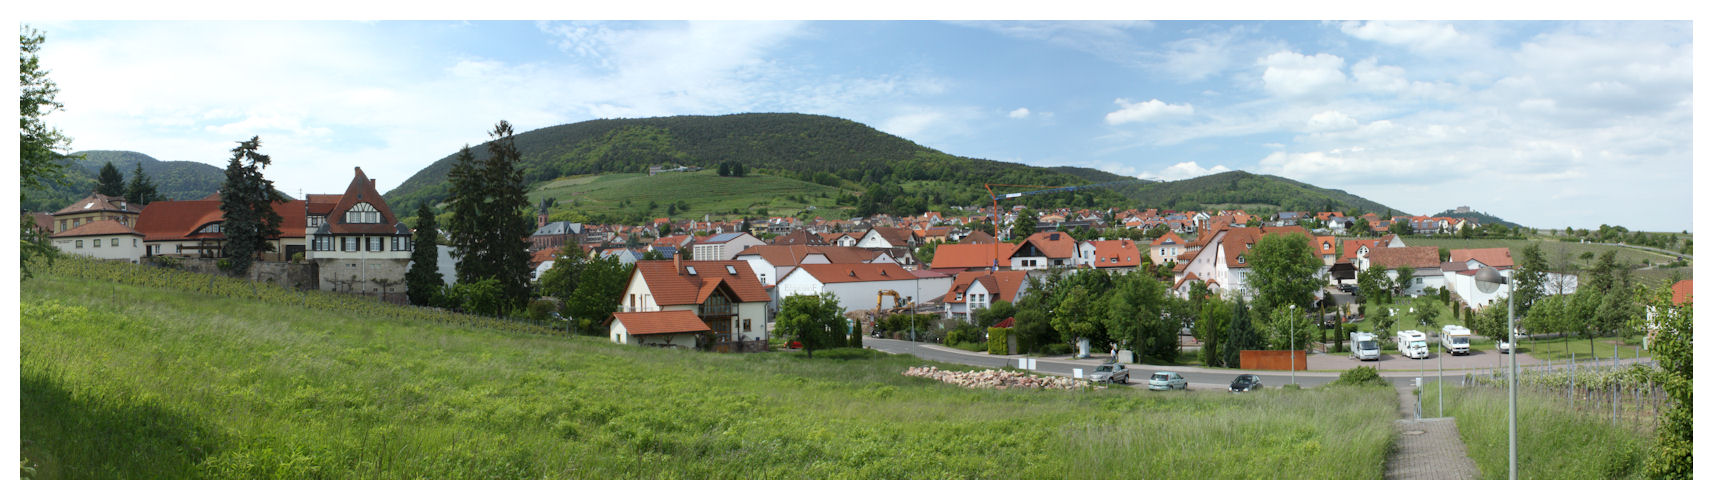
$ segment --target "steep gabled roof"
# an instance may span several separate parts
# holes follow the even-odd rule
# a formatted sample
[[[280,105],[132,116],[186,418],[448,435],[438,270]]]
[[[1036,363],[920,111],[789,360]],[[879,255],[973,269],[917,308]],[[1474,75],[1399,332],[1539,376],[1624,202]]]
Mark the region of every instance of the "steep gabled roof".
[[[791,273],[806,272],[823,284],[912,280],[917,278],[899,265],[887,263],[863,264],[803,264]]]
[[[1053,259],[1069,259],[1075,256],[1077,242],[1067,233],[1059,231],[1046,231],[1032,234],[1022,243],[1018,244],[1018,251],[1027,245],[1032,245],[1046,257]]]
[[[143,236],[143,234],[116,221],[103,219],[63,231],[52,235],[52,238],[92,236],[100,236],[126,234]]]
[[[1184,238],[1171,231],[1167,231],[1159,237],[1152,241],[1151,245],[1155,246],[1168,245],[1184,245],[1188,243]]]
[[[1015,246],[1008,243],[997,243],[997,250],[995,244],[941,244],[935,248],[934,257],[929,267],[936,269],[951,269],[991,267],[997,251],[998,265],[1003,268],[1010,265],[1010,256],[1015,250]]]
[[[996,272],[989,270],[959,272],[954,278],[952,286],[942,298],[943,303],[964,303],[966,298],[959,295],[968,291],[969,287],[978,280],[982,280],[983,287],[993,294],[993,301],[1002,300],[1014,303],[1020,288],[1027,279],[1027,271],[1017,270],[1004,270]]]
[[[1125,239],[1117,239],[1119,240],[1089,241],[1094,246],[1096,261],[1092,267],[1099,268],[1136,267],[1141,265],[1141,252],[1135,242]]]
[[[904,247],[909,245],[909,241],[913,236],[911,231],[903,228],[881,227],[875,227],[870,229],[893,247]],[[859,240],[867,234],[865,231],[862,235],[857,236]]]
[[[1465,262],[1469,260],[1475,260],[1489,267],[1504,268],[1509,268],[1514,265],[1509,248],[1480,248],[1478,249],[1451,249],[1450,254],[1450,261]]]
[[[354,177],[329,214],[326,227],[331,234],[395,234],[399,233],[398,221],[387,203],[376,190],[374,181],[366,177],[360,167],[354,167]],[[358,203],[368,203],[380,213],[381,223],[343,223],[344,214]]]
[[[685,334],[707,333],[712,330],[693,311],[685,310],[672,310],[670,311],[636,312],[613,312],[614,320],[623,324],[629,335]]]
[[[967,244],[995,243],[997,239],[991,235],[981,230],[974,230],[959,240],[960,243]],[[1004,256],[1003,252],[1001,255]]]
[[[1221,240],[1220,245],[1223,251],[1227,268],[1249,267],[1248,259],[1239,259],[1244,256],[1263,238],[1270,235],[1297,233],[1309,237],[1308,231],[1300,226],[1284,226],[1282,227],[1260,227],[1256,228],[1236,227],[1222,230],[1228,234]]]
[[[673,305],[692,305],[702,303],[696,299],[707,283],[723,280],[740,302],[766,302],[770,299],[747,262],[735,260],[723,261],[637,261],[632,279],[639,277],[645,280],[657,304],[664,306]]]

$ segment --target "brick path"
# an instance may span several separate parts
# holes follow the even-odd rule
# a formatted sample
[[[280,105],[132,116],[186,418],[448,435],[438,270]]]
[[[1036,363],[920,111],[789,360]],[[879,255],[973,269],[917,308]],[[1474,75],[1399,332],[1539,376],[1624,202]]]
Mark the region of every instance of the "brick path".
[[[1413,386],[1400,384],[1397,389],[1399,393],[1399,418],[1393,425],[1399,433],[1396,448],[1387,461],[1385,479],[1475,479],[1479,477],[1479,472],[1474,463],[1468,456],[1457,430],[1455,420],[1451,418],[1415,419],[1416,396],[1412,392]]]

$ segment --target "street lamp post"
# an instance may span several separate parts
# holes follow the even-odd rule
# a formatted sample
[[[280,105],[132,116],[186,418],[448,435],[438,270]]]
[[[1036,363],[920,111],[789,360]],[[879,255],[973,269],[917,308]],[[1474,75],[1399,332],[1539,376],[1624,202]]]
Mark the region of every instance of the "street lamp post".
[[[1289,355],[1291,371],[1291,384],[1296,385],[1294,374],[1295,370],[1294,362],[1295,358],[1294,347],[1294,316],[1295,304],[1290,304],[1289,306],[1291,310],[1290,325],[1290,348],[1288,353]]]
[[[1516,389],[1517,367],[1515,355],[1514,329],[1514,301],[1511,296],[1514,289],[1514,282],[1491,267],[1482,267],[1474,276],[1477,288],[1484,293],[1492,293],[1498,290],[1498,286],[1502,284],[1506,285],[1507,313],[1506,338],[1512,345],[1508,352],[1508,361],[1510,366],[1508,372],[1509,434],[1509,479],[1513,480],[1517,479],[1517,402]]]

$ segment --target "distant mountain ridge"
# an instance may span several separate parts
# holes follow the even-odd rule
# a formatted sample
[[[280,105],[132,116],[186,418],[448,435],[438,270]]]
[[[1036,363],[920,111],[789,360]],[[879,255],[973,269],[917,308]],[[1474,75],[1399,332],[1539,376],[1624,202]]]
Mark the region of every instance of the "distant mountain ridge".
[[[1045,186],[1062,186],[1135,179],[1085,167],[1040,167],[946,154],[848,119],[795,113],[749,113],[718,116],[683,116],[624,119],[601,119],[547,127],[514,135],[527,183],[532,186],[570,175],[619,172],[643,172],[648,166],[682,164],[709,168],[726,161],[740,162],[753,174],[777,175],[855,191],[879,190],[889,197],[911,201],[882,206],[896,210],[958,205],[988,205],[985,183]],[[1014,202],[1034,206],[1108,207],[1129,206],[1194,209],[1201,204],[1252,203],[1276,205],[1288,210],[1359,210],[1385,212],[1389,207],[1341,191],[1323,189],[1280,177],[1257,175],[1239,171],[1173,182],[1143,181],[1105,188],[1019,198]],[[392,206],[408,208],[422,202],[443,202],[447,191],[446,177],[456,152],[449,152],[384,195]],[[484,144],[472,144],[477,160],[486,157]]]
[[[126,182],[130,181],[136,166],[141,165],[144,172],[157,187],[157,192],[166,200],[190,200],[203,198],[217,191],[226,178],[224,169],[200,162],[188,161],[161,161],[140,152],[108,150],[91,150],[72,153],[73,158],[61,163],[68,167],[63,169],[67,183],[47,190],[27,193],[23,209],[35,211],[55,211],[93,192],[100,169],[109,161],[124,177]]]

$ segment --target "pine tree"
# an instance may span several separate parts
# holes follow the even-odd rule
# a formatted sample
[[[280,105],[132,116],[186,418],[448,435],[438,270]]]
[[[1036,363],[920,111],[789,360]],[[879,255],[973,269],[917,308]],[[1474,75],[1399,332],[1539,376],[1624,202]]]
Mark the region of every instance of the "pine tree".
[[[123,176],[111,162],[107,162],[99,171],[96,188],[96,192],[103,195],[111,197],[119,197],[124,195],[125,187]]]
[[[528,239],[531,223],[525,216],[529,209],[522,172],[516,165],[521,156],[513,140],[513,130],[508,122],[501,120],[489,134],[492,139],[487,146],[487,157],[478,163],[467,145],[458,155],[448,176],[450,184],[448,202],[453,213],[447,225],[459,260],[457,267],[457,282],[472,283],[493,278],[500,286],[504,300],[502,310],[523,307],[529,296]]]
[[[231,264],[229,270],[234,275],[244,275],[258,254],[271,249],[268,241],[280,237],[281,216],[273,209],[272,203],[280,200],[272,182],[263,177],[262,170],[272,163],[267,155],[259,153],[259,137],[253,137],[231,150],[234,154],[226,169],[227,178],[221,189],[221,209],[224,214],[221,228],[226,240],[226,253]]]
[[[433,212],[427,203],[421,203],[418,208],[416,225],[414,229],[413,248],[410,267],[406,275],[407,296],[413,305],[426,306],[436,305],[439,301],[443,284],[443,277],[439,271],[437,243],[438,225]]]
[[[466,144],[457,154],[448,175],[448,196],[446,201],[451,214],[446,224],[454,258],[458,259],[455,265],[455,282],[460,283],[474,283],[481,280],[489,273],[484,260],[480,258],[479,243],[485,239],[481,217],[483,189],[477,165],[471,148]]]
[[[1250,317],[1249,307],[1245,299],[1240,297],[1231,307],[1231,319],[1227,331],[1227,337],[1223,346],[1223,359],[1225,367],[1240,367],[1240,351],[1261,348],[1259,335],[1256,331]]]
[[[125,198],[133,204],[147,204],[156,201],[159,197],[156,185],[152,181],[143,171],[139,163],[134,170],[131,179],[126,185]]]

